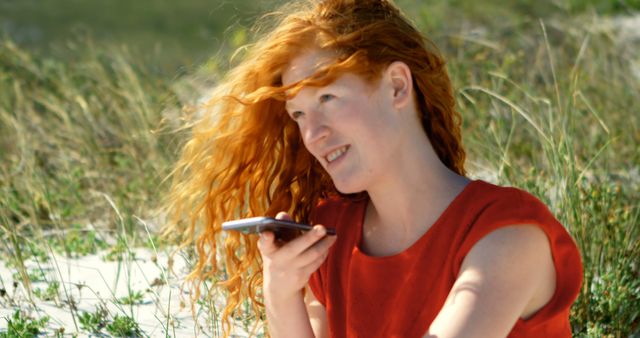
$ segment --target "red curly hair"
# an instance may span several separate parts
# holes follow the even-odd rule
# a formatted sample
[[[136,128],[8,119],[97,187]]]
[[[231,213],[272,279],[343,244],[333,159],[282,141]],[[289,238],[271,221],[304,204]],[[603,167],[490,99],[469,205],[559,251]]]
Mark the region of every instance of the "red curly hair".
[[[275,26],[246,49],[241,62],[226,75],[205,107],[207,112],[191,125],[192,134],[173,173],[173,186],[167,200],[173,222],[165,228],[165,234],[183,234],[183,246],[195,244],[198,260],[187,280],[192,283],[194,300],[201,296],[199,286],[207,279],[228,292],[227,304],[223,312],[223,330],[226,338],[231,328],[230,319],[236,315],[239,304],[250,298],[256,318],[260,318],[262,304],[259,300],[262,282],[262,263],[257,247],[257,237],[233,232],[222,234],[221,223],[226,220],[262,215],[274,216],[280,211],[288,211],[294,220],[307,222],[311,210],[322,197],[339,193],[320,164],[305,148],[296,124],[286,114],[284,105],[287,98],[293,96],[304,86],[324,86],[346,72],[357,74],[371,82],[376,81],[384,68],[394,61],[402,61],[410,67],[414,79],[415,99],[423,127],[439,159],[450,169],[463,176],[465,155],[461,142],[461,118],[455,107],[452,88],[444,61],[433,44],[418,31],[390,0],[324,0],[290,6],[270,16],[275,22]],[[318,70],[314,75],[295,84],[283,87],[281,76],[291,59],[308,48],[333,51],[336,56],[335,62]]]

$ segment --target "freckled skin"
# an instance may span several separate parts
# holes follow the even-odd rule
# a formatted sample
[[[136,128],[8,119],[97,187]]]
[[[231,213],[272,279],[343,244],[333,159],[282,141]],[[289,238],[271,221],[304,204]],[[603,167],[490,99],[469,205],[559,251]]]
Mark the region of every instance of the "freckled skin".
[[[337,189],[344,193],[353,193],[365,190],[372,184],[383,177],[389,170],[388,166],[395,161],[394,157],[400,144],[398,134],[401,130],[389,102],[379,92],[385,88],[380,85],[373,87],[354,74],[344,74],[326,87],[305,87],[292,99],[287,102],[287,110],[297,123],[306,147],[320,162],[330,175]],[[317,67],[333,60],[328,53],[312,51],[294,58],[283,75],[283,83],[287,85],[298,81],[312,74]],[[334,163],[328,163],[325,155],[345,145],[349,146],[348,151]]]

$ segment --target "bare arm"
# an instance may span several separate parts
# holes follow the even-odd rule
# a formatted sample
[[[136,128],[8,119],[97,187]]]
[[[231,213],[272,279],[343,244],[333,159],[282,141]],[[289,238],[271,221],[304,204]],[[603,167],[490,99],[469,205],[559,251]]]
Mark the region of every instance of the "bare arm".
[[[265,301],[267,319],[269,326],[269,331],[272,337],[299,337],[303,338],[308,337],[314,338],[314,335],[303,297],[301,291],[286,301]]]
[[[318,301],[309,287],[307,287],[306,290],[305,301],[311,324],[314,334],[316,338],[329,338],[329,332],[327,315],[325,307]]]
[[[335,242],[336,236],[326,236],[326,230],[321,226],[315,226],[313,230],[308,232],[286,244],[280,245],[275,241],[274,234],[270,232],[263,232],[258,243],[258,247],[263,260],[263,288],[267,318],[270,333],[272,337],[315,337],[312,328],[302,292],[312,273],[317,270],[326,258],[330,246]],[[286,213],[280,213],[276,218],[289,219]]]
[[[458,277],[443,307],[431,325],[425,337],[439,338],[486,337],[506,337],[520,317],[525,317],[543,307],[551,298],[555,289],[555,272],[549,242],[543,231],[535,226],[512,226],[495,230],[475,244],[463,261]]]

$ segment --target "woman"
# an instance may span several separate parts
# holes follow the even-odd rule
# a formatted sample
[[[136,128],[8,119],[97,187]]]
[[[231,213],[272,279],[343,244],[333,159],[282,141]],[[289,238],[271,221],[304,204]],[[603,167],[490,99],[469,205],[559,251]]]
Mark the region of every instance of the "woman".
[[[459,113],[455,111],[452,89],[442,57],[389,0],[328,0],[288,9],[272,31],[250,47],[242,62],[228,74],[210,103],[213,111],[195,125],[192,140],[187,144],[177,168],[172,202],[175,216],[190,215],[187,243],[194,237],[200,220],[204,223],[196,241],[200,260],[190,278],[196,285],[206,278],[224,276],[230,294],[223,318],[228,319],[243,299],[250,297],[258,314],[258,293],[262,291],[270,335],[277,337],[570,337],[569,309],[580,288],[582,269],[579,253],[571,237],[538,199],[519,189],[501,187],[465,177]],[[220,222],[236,218],[277,214],[277,217],[315,224],[314,229],[286,243],[276,241],[272,232],[263,232],[259,239],[235,233],[221,235]],[[325,227],[336,227],[338,236],[325,236]],[[218,255],[217,243],[224,237],[224,255]],[[224,264],[226,275],[218,267]]]

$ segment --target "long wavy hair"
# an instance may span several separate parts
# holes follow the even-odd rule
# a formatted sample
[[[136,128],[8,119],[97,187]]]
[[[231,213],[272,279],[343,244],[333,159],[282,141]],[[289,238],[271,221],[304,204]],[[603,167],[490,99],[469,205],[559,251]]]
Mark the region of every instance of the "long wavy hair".
[[[172,174],[173,185],[166,201],[171,217],[164,235],[182,235],[182,247],[195,247],[197,262],[186,280],[191,283],[192,300],[200,299],[203,282],[212,280],[212,289],[226,289],[228,295],[222,317],[223,332],[227,337],[242,302],[250,300],[256,319],[261,317],[262,262],[257,247],[257,237],[234,232],[222,233],[220,224],[226,220],[263,215],[274,216],[280,211],[287,211],[295,221],[309,222],[310,211],[320,199],[339,193],[320,164],[305,148],[296,124],[286,115],[284,102],[305,86],[324,86],[346,72],[354,73],[371,82],[377,81],[385,67],[396,60],[408,64],[413,76],[416,102],[424,130],[440,160],[454,172],[464,175],[465,154],[461,142],[461,117],[455,109],[453,91],[444,61],[434,45],[419,32],[390,0],[324,0],[290,5],[268,16],[273,23],[268,32],[260,34],[255,43],[242,49],[241,62],[228,72],[204,107],[206,112],[188,125],[192,133]],[[283,86],[281,74],[293,57],[310,48],[333,51],[336,61],[320,69],[310,77],[288,86]]]

